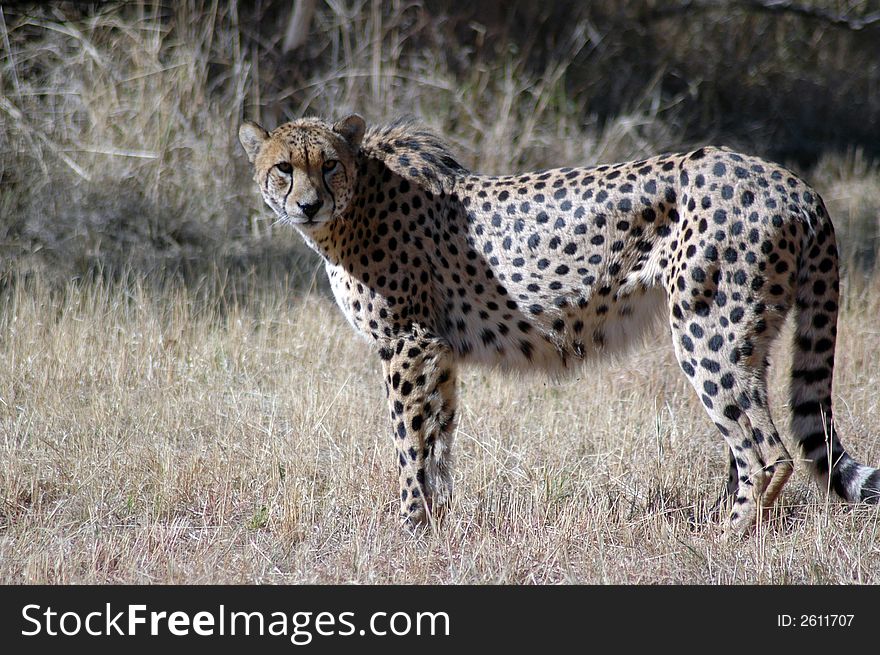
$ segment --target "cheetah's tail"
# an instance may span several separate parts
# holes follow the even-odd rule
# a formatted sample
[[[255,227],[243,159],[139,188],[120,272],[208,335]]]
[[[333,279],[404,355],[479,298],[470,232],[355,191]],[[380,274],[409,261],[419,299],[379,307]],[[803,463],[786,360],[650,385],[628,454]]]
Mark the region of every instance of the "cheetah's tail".
[[[806,459],[812,462],[814,473],[824,488],[831,488],[846,501],[876,503],[880,500],[880,470],[860,464],[848,454],[839,440],[835,423],[832,418],[832,384],[839,296],[838,255],[833,227],[823,204],[818,200],[812,220],[813,229],[808,230],[799,264],[795,310],[795,338],[790,388],[790,397],[792,430]]]

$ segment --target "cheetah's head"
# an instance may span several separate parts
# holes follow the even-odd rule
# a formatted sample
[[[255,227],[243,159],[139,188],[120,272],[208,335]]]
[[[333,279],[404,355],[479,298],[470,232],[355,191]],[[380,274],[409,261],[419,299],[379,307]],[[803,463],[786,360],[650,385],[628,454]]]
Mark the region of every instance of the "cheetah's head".
[[[314,118],[304,118],[281,125],[270,133],[254,122],[246,121],[239,128],[239,139],[255,169],[254,177],[268,206],[284,221],[303,227],[321,224],[344,214],[353,196],[356,173],[356,158],[365,130],[364,120],[359,115],[352,115],[333,124]]]

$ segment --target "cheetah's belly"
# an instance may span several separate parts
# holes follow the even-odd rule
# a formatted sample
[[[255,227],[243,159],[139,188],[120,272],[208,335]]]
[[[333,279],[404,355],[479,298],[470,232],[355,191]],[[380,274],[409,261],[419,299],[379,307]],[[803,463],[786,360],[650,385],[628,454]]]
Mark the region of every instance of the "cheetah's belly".
[[[666,310],[666,295],[662,288],[638,288],[631,293],[610,300],[607,312],[598,315],[591,302],[580,308],[575,301],[565,308],[549,308],[538,316],[525,312],[511,311],[493,315],[484,309],[476,308],[465,316],[455,314],[448,317],[445,336],[462,358],[483,364],[519,369],[559,370],[574,362],[623,351],[653,332]]]

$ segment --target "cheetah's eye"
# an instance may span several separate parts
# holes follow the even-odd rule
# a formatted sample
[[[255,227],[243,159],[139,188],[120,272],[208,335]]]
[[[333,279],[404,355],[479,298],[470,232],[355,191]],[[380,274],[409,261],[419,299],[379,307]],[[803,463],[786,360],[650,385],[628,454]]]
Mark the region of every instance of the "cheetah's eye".
[[[329,173],[335,170],[339,163],[337,160],[330,159],[325,161],[322,165],[322,171],[325,173]]]
[[[282,173],[286,175],[290,175],[292,173],[293,169],[292,165],[288,162],[281,162],[276,165],[277,169]]]

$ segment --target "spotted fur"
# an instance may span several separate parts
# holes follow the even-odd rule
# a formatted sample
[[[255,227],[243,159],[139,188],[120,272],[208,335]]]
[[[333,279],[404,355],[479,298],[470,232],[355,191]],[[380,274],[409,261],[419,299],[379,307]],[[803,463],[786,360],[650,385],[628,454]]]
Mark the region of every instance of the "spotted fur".
[[[306,118],[283,125],[270,134],[251,122],[243,125],[239,136],[255,168],[255,179],[267,204],[323,257],[337,304],[354,328],[369,339],[381,359],[399,471],[400,511],[405,521],[421,522],[450,499],[452,450],[456,416],[456,373],[459,363],[471,361],[529,370],[557,371],[585,359],[626,346],[662,317],[667,321],[678,362],[731,451],[729,528],[742,533],[774,502],[794,465],[772,421],[767,396],[768,350],[787,314],[796,314],[791,390],[791,431],[820,481],[848,501],[878,502],[880,470],[856,463],[842,448],[833,419],[831,393],[838,306],[838,255],[832,223],[818,194],[790,171],[760,159],[715,147],[594,168],[565,168],[507,176],[484,176],[465,170],[436,137],[412,124],[400,122],[366,132],[363,120],[354,115],[335,124]]]

